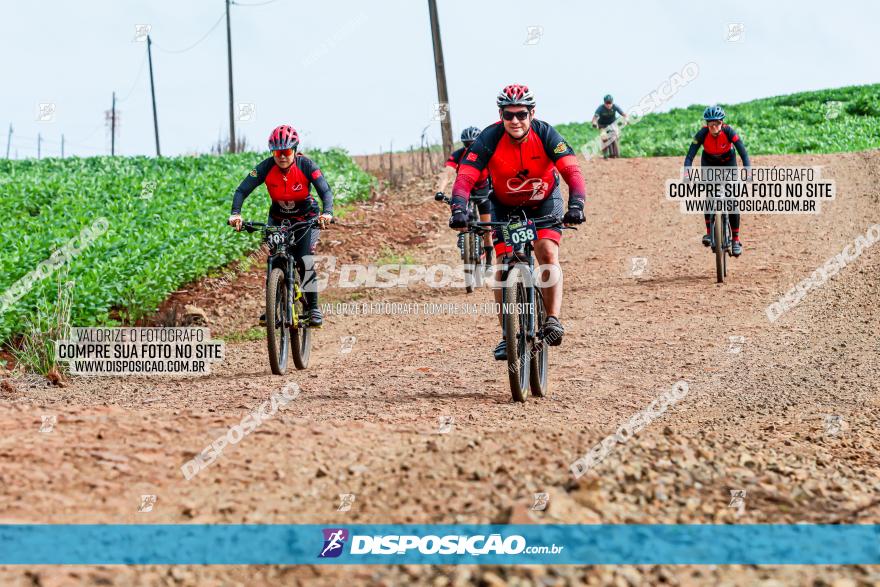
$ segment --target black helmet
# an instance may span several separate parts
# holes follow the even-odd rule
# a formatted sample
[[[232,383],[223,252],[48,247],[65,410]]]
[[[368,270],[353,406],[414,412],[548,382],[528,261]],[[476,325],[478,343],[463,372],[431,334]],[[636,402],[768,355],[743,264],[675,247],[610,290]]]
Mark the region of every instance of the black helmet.
[[[721,107],[717,105],[713,105],[708,107],[704,110],[703,117],[705,121],[723,120],[725,116],[725,112]]]
[[[475,141],[478,136],[481,132],[481,129],[477,127],[472,126],[464,129],[461,134],[460,138],[462,142],[471,142]]]
[[[613,102],[613,96],[609,94],[608,94],[604,96],[603,101],[607,103],[612,102]]]

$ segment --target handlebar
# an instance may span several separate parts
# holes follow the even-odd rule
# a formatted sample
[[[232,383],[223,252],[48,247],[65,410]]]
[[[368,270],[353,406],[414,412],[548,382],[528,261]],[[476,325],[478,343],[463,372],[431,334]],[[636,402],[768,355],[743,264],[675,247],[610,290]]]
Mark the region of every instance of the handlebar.
[[[564,226],[561,218],[551,215],[544,216],[530,219],[538,228],[545,228],[560,227],[564,230],[577,230],[577,228],[570,226]],[[480,222],[470,221],[467,226],[472,229],[476,229],[498,227],[507,226],[510,221],[494,222]],[[443,192],[437,192],[434,196],[435,200],[451,204],[451,199],[446,196]]]
[[[536,228],[545,228],[562,227],[562,229],[578,230],[574,227],[570,226],[564,226],[562,219],[552,215],[545,215],[545,216],[527,219],[532,221],[535,224]],[[510,224],[510,220],[506,221],[474,222],[468,222],[468,227],[502,227]]]
[[[269,225],[266,223],[250,221],[242,221],[242,230],[251,233],[261,228],[267,232],[276,232],[290,230],[304,226],[308,226],[320,228],[317,217],[307,220],[291,223],[285,220],[281,225]],[[335,224],[335,218],[331,218],[331,224]]]

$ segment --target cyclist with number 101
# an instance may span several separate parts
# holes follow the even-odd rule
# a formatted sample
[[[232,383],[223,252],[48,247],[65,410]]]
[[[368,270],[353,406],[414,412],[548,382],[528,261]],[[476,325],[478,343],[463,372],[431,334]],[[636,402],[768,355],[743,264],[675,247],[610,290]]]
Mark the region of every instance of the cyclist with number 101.
[[[323,324],[323,315],[318,305],[318,296],[312,257],[315,251],[321,229],[326,228],[333,218],[333,195],[331,189],[317,164],[297,150],[300,141],[297,131],[290,125],[282,125],[275,128],[271,134],[268,143],[273,156],[264,160],[251,170],[234,193],[231,214],[227,223],[238,231],[242,230],[241,208],[248,195],[261,184],[265,183],[272,203],[267,222],[268,227],[276,227],[284,223],[299,223],[293,233],[293,244],[291,248],[301,280],[305,287],[305,298],[309,308],[309,325],[318,328]],[[313,185],[321,201],[321,208],[311,191]],[[260,318],[261,325],[265,325],[265,312]],[[315,224],[307,224],[302,221],[314,219]]]

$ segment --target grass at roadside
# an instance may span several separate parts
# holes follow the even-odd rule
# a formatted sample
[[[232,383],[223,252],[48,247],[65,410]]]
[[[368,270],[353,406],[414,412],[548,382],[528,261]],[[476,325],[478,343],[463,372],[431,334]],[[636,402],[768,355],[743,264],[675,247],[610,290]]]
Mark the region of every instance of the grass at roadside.
[[[266,329],[262,327],[252,327],[245,331],[241,331],[232,333],[219,337],[227,342],[234,343],[248,342],[265,340],[266,336]]]
[[[859,151],[880,148],[880,84],[873,84],[799,93],[760,99],[738,104],[721,104],[727,114],[726,121],[741,133],[750,154],[827,153]],[[702,125],[702,112],[707,105],[701,104],[659,113],[646,114],[637,122],[621,129],[621,157],[684,156],[694,135]],[[588,122],[555,125],[561,134],[578,151],[599,134]]]
[[[101,157],[12,161],[0,159],[0,210],[9,229],[0,233],[0,342],[21,333],[27,320],[34,317],[38,308],[56,296],[54,273],[63,268],[71,285],[71,322],[77,326],[113,325],[122,320],[130,322],[155,312],[168,293],[258,248],[259,234],[234,233],[225,225],[234,189],[263,156],[254,152],[219,156],[157,158],[137,157]],[[374,179],[361,170],[343,150],[308,152],[322,168],[343,210],[347,203],[368,199]],[[262,186],[244,203],[243,216],[262,220],[268,208],[268,198]]]

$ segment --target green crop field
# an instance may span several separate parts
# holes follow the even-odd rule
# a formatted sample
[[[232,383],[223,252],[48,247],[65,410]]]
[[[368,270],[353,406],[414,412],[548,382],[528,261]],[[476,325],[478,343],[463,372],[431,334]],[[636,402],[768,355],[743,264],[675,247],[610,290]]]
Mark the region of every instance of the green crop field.
[[[0,238],[0,341],[22,331],[24,320],[41,308],[50,308],[57,298],[59,283],[72,283],[72,323],[77,326],[113,324],[112,314],[135,318],[152,313],[170,292],[257,247],[259,234],[234,233],[226,224],[235,187],[265,155],[245,153],[219,156],[158,158],[138,157],[100,157],[14,161],[0,160],[0,211],[5,222]],[[310,151],[309,154],[322,168],[339,203],[368,198],[373,180],[355,164],[343,150]],[[243,218],[264,221],[270,204],[264,187],[260,187],[244,202]],[[36,270],[39,278],[24,296],[14,301],[25,288],[11,286]],[[79,238],[82,233],[91,242],[85,247]],[[56,250],[64,253],[69,262],[63,262]]]
[[[856,151],[880,148],[880,84],[798,93],[755,100],[739,104],[721,104],[727,114],[726,121],[740,133],[750,154],[825,153]],[[702,125],[702,112],[707,105],[700,104],[660,113],[645,114],[639,121],[622,128],[620,145],[622,157],[684,156],[694,135]],[[578,152],[599,133],[587,122],[556,125],[557,129]]]

